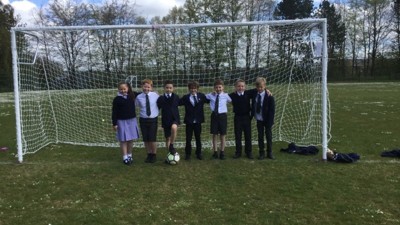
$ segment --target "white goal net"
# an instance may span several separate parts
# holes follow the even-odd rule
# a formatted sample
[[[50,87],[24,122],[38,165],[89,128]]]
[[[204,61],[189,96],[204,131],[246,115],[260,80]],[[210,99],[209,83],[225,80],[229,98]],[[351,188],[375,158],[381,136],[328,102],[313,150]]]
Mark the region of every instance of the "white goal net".
[[[275,141],[295,142],[300,145],[326,145],[329,138],[330,119],[326,85],[326,57],[324,51],[326,45],[325,20],[272,21],[216,24],[194,24],[113,26],[12,28],[15,97],[17,124],[17,138],[20,154],[33,153],[52,143],[64,143],[93,146],[118,146],[111,124],[111,103],[117,92],[117,83],[125,80],[130,83],[135,91],[141,91],[140,82],[146,78],[152,79],[155,85],[155,90],[161,94],[163,90],[163,81],[171,79],[176,87],[175,91],[180,97],[189,92],[186,84],[190,81],[197,81],[200,85],[200,92],[207,93],[212,91],[214,79],[219,78],[224,80],[225,92],[232,93],[234,81],[240,78],[246,81],[248,89],[253,88],[256,77],[267,77],[267,88],[273,93],[276,103],[275,124],[273,128],[273,137]],[[202,141],[204,147],[211,146],[211,137],[209,133],[210,114],[209,107],[205,106],[206,121],[203,125]],[[227,146],[234,146],[232,106],[229,106],[228,122]],[[185,139],[183,122],[178,131],[177,148],[183,147]],[[158,134],[159,146],[163,147],[164,140],[163,131],[160,126]],[[257,136],[256,127],[253,120],[253,139],[255,144]],[[143,145],[140,140],[134,143],[137,148]],[[181,115],[183,121],[184,110],[182,106]]]

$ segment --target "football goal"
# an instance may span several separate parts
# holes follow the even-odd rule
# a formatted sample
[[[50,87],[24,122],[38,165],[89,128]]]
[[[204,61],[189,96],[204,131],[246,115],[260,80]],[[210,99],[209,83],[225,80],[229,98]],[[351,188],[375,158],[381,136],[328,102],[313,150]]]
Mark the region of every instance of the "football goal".
[[[186,84],[190,81],[197,81],[200,85],[199,91],[204,93],[213,92],[213,83],[216,78],[223,79],[226,93],[234,92],[233,84],[238,78],[246,81],[248,89],[253,88],[256,77],[266,77],[267,87],[273,94],[276,102],[275,124],[273,128],[274,141],[294,142],[299,145],[318,145],[323,147],[323,159],[326,159],[326,150],[330,135],[330,119],[327,80],[326,19],[293,20],[223,23],[148,25],[44,27],[14,27],[11,32],[12,42],[15,105],[18,154],[19,162],[23,161],[23,155],[36,152],[50,144],[64,143],[77,145],[118,147],[111,124],[111,111],[112,101],[117,93],[117,82],[128,81],[135,91],[141,91],[141,81],[146,78],[153,80],[155,89],[160,95],[163,91],[163,80],[172,80],[175,85],[175,91],[180,97],[189,92]],[[210,111],[208,104],[205,108],[206,121],[203,125],[202,139],[204,148],[211,147],[211,138],[209,133]],[[229,106],[228,123],[227,146],[234,146],[233,121],[232,106]],[[178,139],[176,145],[178,149],[184,147],[184,126],[183,122],[178,130]],[[163,131],[160,126],[158,134],[159,147],[164,148]],[[253,140],[256,145],[257,140],[255,121],[253,120]],[[140,140],[134,143],[134,148],[143,146]],[[182,122],[185,109],[180,108]]]

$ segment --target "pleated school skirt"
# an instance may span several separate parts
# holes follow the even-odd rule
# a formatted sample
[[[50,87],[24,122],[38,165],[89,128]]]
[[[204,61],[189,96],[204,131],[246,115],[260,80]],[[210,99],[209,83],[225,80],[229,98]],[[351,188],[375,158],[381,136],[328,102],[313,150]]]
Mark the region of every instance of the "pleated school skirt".
[[[139,132],[138,128],[137,119],[135,118],[131,118],[133,119],[122,120],[118,120],[117,123],[118,128],[117,129],[116,135],[116,139],[121,142],[122,141],[128,141],[135,140],[139,138]]]

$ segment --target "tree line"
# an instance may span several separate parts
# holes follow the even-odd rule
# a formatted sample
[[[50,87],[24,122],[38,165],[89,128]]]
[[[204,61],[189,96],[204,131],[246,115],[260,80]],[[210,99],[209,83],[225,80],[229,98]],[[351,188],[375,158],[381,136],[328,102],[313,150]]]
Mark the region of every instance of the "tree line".
[[[12,63],[11,48],[10,33],[11,27],[17,26],[17,20],[18,18],[14,15],[14,11],[11,5],[4,5],[2,1],[0,1],[0,92],[8,91],[11,90],[13,82],[12,77]]]
[[[70,0],[66,1],[55,0],[40,9],[34,18],[35,24],[43,26],[116,25],[141,24],[151,24],[159,26],[163,24],[180,24],[275,20],[313,18],[327,18],[328,24],[328,53],[329,57],[328,80],[362,80],[371,79],[375,80],[394,79],[400,79],[400,15],[399,0],[351,0],[344,4],[332,3],[328,1],[322,1],[318,7],[314,7],[314,2],[310,0],[283,0],[279,2],[268,0],[187,0],[182,7],[173,7],[165,17],[146,18],[140,15],[140,7],[127,0],[122,1],[110,0],[100,5]],[[17,25],[18,19],[15,15],[11,6],[0,3],[0,50],[5,53],[0,55],[0,63],[2,70],[0,74],[1,87],[12,87],[10,40],[9,29]],[[102,57],[105,71],[109,71],[115,62],[115,46],[111,47],[111,42],[104,42],[96,51],[101,51],[103,55],[108,57]],[[77,58],[73,56],[78,54],[79,48],[70,48],[64,45],[65,64],[70,70],[74,70]],[[98,38],[109,39],[113,37],[113,33],[102,33]],[[71,36],[68,40],[78,42],[80,41]],[[235,38],[234,31],[230,37]],[[167,62],[156,62],[159,63],[170,63],[166,58]],[[120,57],[129,57],[121,54]],[[254,41],[249,38],[249,42]],[[162,43],[158,47],[162,48]]]

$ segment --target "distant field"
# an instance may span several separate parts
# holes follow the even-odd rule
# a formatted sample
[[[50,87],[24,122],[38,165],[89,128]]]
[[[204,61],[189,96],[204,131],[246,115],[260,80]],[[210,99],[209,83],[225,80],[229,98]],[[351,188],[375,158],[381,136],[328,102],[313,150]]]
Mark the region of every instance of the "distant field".
[[[158,161],[152,165],[144,163],[145,151],[141,149],[134,149],[134,164],[129,167],[122,164],[118,147],[91,147],[63,144],[51,144],[34,154],[25,155],[24,164],[18,164],[15,157],[16,149],[14,104],[10,93],[0,93],[0,146],[9,146],[10,151],[0,152],[0,172],[2,180],[0,184],[0,225],[31,224],[68,224],[267,224],[372,224],[400,224],[400,188],[400,159],[379,157],[382,151],[400,148],[400,100],[400,83],[361,83],[342,84],[329,84],[332,124],[329,148],[345,153],[355,152],[361,155],[361,160],[352,164],[341,164],[321,161],[321,154],[314,156],[292,155],[278,151],[288,145],[284,142],[273,143],[276,160],[263,160],[233,159],[234,147],[228,147],[226,161],[212,160],[210,150],[205,150],[205,158],[202,162],[195,159],[188,161],[182,160],[178,166],[169,166],[163,163],[164,149],[159,150]],[[257,157],[257,145],[253,149]],[[179,150],[183,157],[183,148]]]

